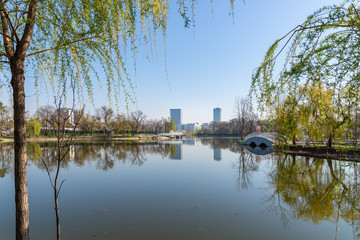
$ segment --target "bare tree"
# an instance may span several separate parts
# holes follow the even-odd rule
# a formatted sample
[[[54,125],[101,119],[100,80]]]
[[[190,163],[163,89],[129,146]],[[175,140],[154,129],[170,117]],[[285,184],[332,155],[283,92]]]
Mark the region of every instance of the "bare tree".
[[[111,123],[111,129],[117,133],[124,132],[128,130],[129,128],[129,123],[127,118],[124,114],[120,114],[118,113],[114,118]]]
[[[84,114],[82,113],[81,117],[80,117],[78,126],[83,133],[89,133],[92,135],[95,129],[99,129],[101,128],[99,123],[96,121],[96,117],[89,114]]]
[[[96,109],[96,116],[100,123],[101,121],[103,125],[103,129],[104,133],[110,129],[110,125],[112,116],[113,116],[113,112],[112,108],[109,108],[105,106],[100,107],[102,108]]]
[[[164,129],[164,124],[162,120],[151,119],[145,122],[145,128],[147,131],[156,132],[162,131],[163,127]]]
[[[45,105],[47,106],[43,106],[38,109],[37,110],[35,116],[36,114],[36,117],[40,122],[45,129],[45,134],[47,135],[49,134],[49,130],[53,130],[55,129],[56,117],[56,111],[54,107],[50,105]]]
[[[66,130],[68,122],[74,112],[75,104],[74,102],[70,114],[65,114],[61,107],[62,105],[62,99],[65,93],[64,91],[61,96],[55,99],[55,113],[51,119],[55,127],[54,132],[57,138],[56,144],[56,148],[55,152],[44,151],[43,156],[41,158],[42,162],[44,165],[48,174],[51,185],[53,189],[54,198],[55,206],[56,222],[57,236],[57,240],[61,239],[60,223],[59,212],[59,205],[58,198],[63,184],[65,180],[63,180],[59,184],[59,177],[61,165],[62,162],[70,151],[72,142],[74,137],[75,131],[81,118],[82,113],[84,112],[84,107],[80,112],[79,110],[74,122],[72,131],[68,132]],[[51,162],[56,160],[56,172],[53,178],[51,176],[51,171],[47,163]]]
[[[247,98],[244,98],[236,97],[234,106],[235,110],[237,124],[238,126],[238,130],[241,135],[241,139],[243,140],[244,138],[246,125],[247,121],[249,118],[250,109]]]
[[[235,116],[234,123],[236,127],[235,128],[237,133],[241,134],[241,139],[243,140],[245,136],[246,135],[252,132],[253,132],[257,122],[257,115],[252,112],[251,108],[251,104],[248,97],[244,98],[236,97],[234,104]]]
[[[132,135],[133,135],[140,130],[146,118],[146,116],[142,111],[138,110],[139,111],[132,112],[130,115],[130,124]]]

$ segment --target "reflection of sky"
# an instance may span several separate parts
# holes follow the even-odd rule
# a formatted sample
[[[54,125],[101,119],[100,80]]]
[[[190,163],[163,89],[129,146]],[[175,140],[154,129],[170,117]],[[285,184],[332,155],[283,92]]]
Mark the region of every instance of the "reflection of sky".
[[[183,142],[183,144],[190,145],[195,145],[196,144],[196,140],[194,139],[184,139]]]
[[[144,154],[146,161],[141,167],[113,159],[115,163],[114,167],[105,171],[97,168],[99,162],[93,161],[87,162],[81,167],[73,161],[68,168],[61,170],[60,179],[66,179],[60,195],[60,209],[63,239],[129,239],[207,239],[213,235],[220,239],[251,239],[295,239],[333,239],[335,224],[326,221],[316,225],[292,218],[290,229],[285,230],[279,218],[265,211],[264,198],[265,194],[272,194],[273,189],[269,185],[269,174],[275,167],[278,159],[267,156],[253,156],[253,159],[260,169],[250,173],[251,189],[238,191],[235,186],[240,166],[240,154],[225,149],[221,151],[222,162],[213,161],[215,151],[208,146],[200,145],[180,145],[182,161],[168,161],[160,154]],[[31,231],[32,239],[53,239],[55,231],[52,193],[47,174],[33,165],[28,170]],[[8,175],[0,180],[0,239],[14,239],[14,200],[13,179]],[[341,229],[339,239],[350,239],[352,234],[350,226],[341,221],[339,225]],[[290,210],[285,203],[283,208]],[[259,158],[261,162],[256,163]]]

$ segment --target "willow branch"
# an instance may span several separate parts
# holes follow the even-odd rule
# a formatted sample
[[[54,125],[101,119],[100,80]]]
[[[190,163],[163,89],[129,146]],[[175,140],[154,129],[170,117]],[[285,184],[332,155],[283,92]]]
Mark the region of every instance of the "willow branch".
[[[304,25],[299,25],[294,28],[281,38],[280,37],[279,42],[283,40],[289,36],[290,35],[289,39],[286,42],[281,49],[277,54],[272,60],[275,60],[281,53],[286,47],[289,43],[296,33],[303,31],[321,27],[325,26],[325,25],[329,27],[336,27],[347,28],[351,27],[351,25],[335,24],[320,24],[322,25],[318,25],[306,27],[302,26]]]
[[[59,45],[60,46],[53,47],[39,51],[31,53],[25,56],[27,57],[39,54],[50,51],[57,49],[59,49],[76,43],[85,41],[96,38],[101,37],[97,35],[95,36],[90,37],[86,38],[83,38],[76,40],[73,41],[68,43]]]

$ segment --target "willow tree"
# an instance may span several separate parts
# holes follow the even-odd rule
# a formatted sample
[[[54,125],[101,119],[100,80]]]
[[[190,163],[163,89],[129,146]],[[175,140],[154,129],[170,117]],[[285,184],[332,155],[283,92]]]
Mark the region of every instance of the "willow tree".
[[[169,0],[63,0],[20,0],[16,1],[8,0],[0,0],[1,34],[3,40],[0,44],[1,58],[1,63],[0,67],[3,75],[3,80],[11,83],[13,97],[14,119],[15,163],[16,239],[28,239],[29,231],[29,219],[26,168],[27,157],[25,140],[26,136],[25,107],[25,73],[33,75],[35,87],[47,81],[55,92],[59,92],[71,85],[80,96],[87,93],[91,97],[94,81],[101,82],[101,76],[105,76],[108,93],[116,99],[121,93],[126,100],[132,96],[132,85],[127,73],[124,58],[126,51],[132,53],[133,59],[136,60],[136,48],[140,39],[150,46],[155,43],[158,35],[165,37],[169,5]],[[177,0],[177,6],[186,26],[190,24],[197,0]],[[232,12],[234,0],[230,0],[230,8]]]
[[[266,111],[273,108],[274,104],[285,96],[293,94],[299,86],[317,86],[322,85],[334,92],[334,96],[338,96],[341,98],[347,98],[350,96],[342,94],[344,89],[359,89],[360,83],[360,73],[359,68],[360,60],[360,14],[359,1],[353,0],[347,0],[338,5],[327,6],[320,9],[311,15],[301,24],[297,26],[281,38],[275,41],[268,50],[262,63],[255,71],[252,78],[252,85],[251,92],[258,100],[260,110]],[[281,61],[281,67],[276,62],[277,60]]]

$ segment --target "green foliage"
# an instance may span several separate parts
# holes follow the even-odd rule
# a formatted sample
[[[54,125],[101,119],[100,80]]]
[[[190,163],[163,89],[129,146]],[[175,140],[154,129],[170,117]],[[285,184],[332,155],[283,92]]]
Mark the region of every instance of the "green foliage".
[[[323,7],[307,18],[304,23],[300,24],[283,37],[275,41],[266,54],[264,60],[254,73],[252,79],[251,95],[257,99],[260,111],[266,112],[271,116],[275,111],[279,111],[278,116],[283,120],[284,128],[290,126],[289,132],[294,132],[296,128],[293,118],[298,124],[306,117],[313,117],[314,123],[307,126],[314,138],[321,139],[323,133],[327,135],[329,140],[349,122],[351,109],[357,104],[359,98],[360,80],[359,62],[360,50],[360,9],[357,0],[346,0],[342,4]],[[286,49],[284,64],[279,67],[275,66],[276,61]],[[301,110],[298,105],[292,104],[291,96],[298,96],[294,103],[306,102]],[[298,94],[301,87],[306,90],[302,94]],[[293,109],[298,108],[295,116]],[[286,105],[287,110],[283,112]],[[328,132],[324,133],[323,128]],[[279,109],[282,104],[283,109]],[[297,118],[303,114],[302,118]]]
[[[26,126],[26,132],[29,137],[32,136],[39,136],[41,129],[41,124],[38,120],[33,118],[29,120]]]
[[[338,91],[346,87],[352,89],[359,88],[359,65],[358,56],[360,52],[358,48],[360,39],[358,34],[360,29],[360,20],[359,18],[360,10],[355,1],[346,1],[338,6],[329,6],[321,9],[308,17],[306,21],[291,31],[281,39],[276,41],[270,48],[266,55],[264,60],[253,76],[252,83],[252,92],[258,97],[260,104],[265,105],[277,100],[280,95],[285,92],[291,93],[295,87],[300,83],[308,85],[316,85],[313,83],[322,83],[329,87]],[[275,60],[286,47],[288,47],[288,52],[286,56],[285,67],[277,77],[273,77]],[[285,41],[284,45],[280,46],[280,41]]]
[[[171,119],[171,124],[170,122],[171,127],[170,125],[170,130],[175,131],[176,131],[176,128],[175,121]]]
[[[164,129],[165,133],[168,133],[175,128],[174,127],[172,124],[173,120],[169,117],[167,119],[165,118],[162,119],[164,125]],[[175,129],[176,131],[176,126]]]
[[[37,163],[39,161],[42,155],[42,153],[41,148],[39,143],[35,142],[30,142],[28,143],[27,144],[28,158],[30,162]]]

